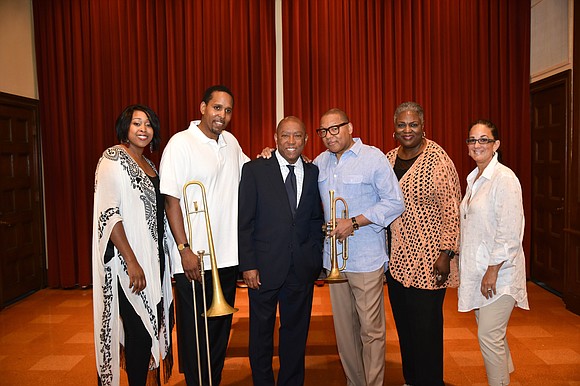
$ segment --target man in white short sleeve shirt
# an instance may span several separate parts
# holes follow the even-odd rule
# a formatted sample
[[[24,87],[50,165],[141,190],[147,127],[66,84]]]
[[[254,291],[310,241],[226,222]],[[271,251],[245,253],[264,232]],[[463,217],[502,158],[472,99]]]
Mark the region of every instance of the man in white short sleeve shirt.
[[[176,133],[169,141],[163,153],[160,166],[161,191],[166,197],[166,212],[175,242],[170,254],[171,268],[175,280],[176,298],[176,316],[180,371],[184,373],[188,385],[197,385],[199,381],[193,301],[192,280],[195,284],[200,344],[201,369],[203,384],[208,384],[208,368],[205,347],[205,338],[200,268],[197,251],[209,251],[204,213],[190,215],[192,239],[188,240],[187,222],[183,197],[183,186],[191,180],[200,181],[206,189],[207,209],[210,218],[219,276],[225,299],[230,305],[234,305],[238,267],[238,246],[237,237],[238,189],[242,165],[249,160],[242,150],[236,138],[229,132],[225,130],[231,120],[234,100],[231,90],[218,84],[207,89],[200,105],[201,121],[192,121],[186,130]],[[208,318],[208,330],[213,384],[220,384],[232,320],[232,315]],[[206,254],[204,261],[206,296],[207,307],[210,307],[213,293],[210,258]],[[195,185],[188,187],[187,196],[192,211],[192,201],[197,201],[202,210],[201,189]]]

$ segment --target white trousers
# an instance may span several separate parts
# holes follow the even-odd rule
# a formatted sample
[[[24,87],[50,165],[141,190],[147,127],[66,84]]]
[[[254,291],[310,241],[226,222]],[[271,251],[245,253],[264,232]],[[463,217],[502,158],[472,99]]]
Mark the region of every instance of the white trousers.
[[[507,326],[512,312],[515,305],[515,299],[508,295],[502,295],[499,299],[492,303],[475,311],[476,320],[478,325],[478,337],[480,348],[484,361],[489,385],[494,386],[501,386],[510,384],[510,378],[509,374],[514,371],[514,368],[506,336]]]

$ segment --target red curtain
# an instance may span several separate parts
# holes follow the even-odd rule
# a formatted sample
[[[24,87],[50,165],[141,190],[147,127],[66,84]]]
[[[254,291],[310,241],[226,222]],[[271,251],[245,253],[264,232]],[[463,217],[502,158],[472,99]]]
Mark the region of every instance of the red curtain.
[[[172,134],[187,127],[189,120],[199,118],[199,102],[204,88],[217,82],[230,86],[236,98],[231,129],[251,158],[266,145],[273,145],[275,115],[274,0],[157,1],[153,0],[33,0],[44,159],[49,286],[90,285],[93,181],[95,164],[104,149],[115,143],[114,119],[128,103],[146,103],[158,112],[162,123],[163,145]],[[305,121],[310,137],[305,153],[315,157],[324,147],[314,133],[322,113],[333,106],[345,109],[355,127],[355,135],[386,152],[394,146],[392,116],[399,102],[415,100],[425,107],[427,135],[442,145],[453,159],[465,189],[465,177],[474,166],[464,143],[469,123],[478,118],[489,118],[500,127],[504,162],[518,174],[522,183],[526,213],[530,219],[531,188],[529,102],[530,4],[524,1],[480,0],[283,0],[283,35],[285,115],[296,115]],[[158,164],[160,152],[151,157]]]
[[[300,116],[312,133],[318,125],[321,114],[333,107],[345,109],[355,128],[354,135],[386,152],[396,146],[393,136],[393,114],[397,105],[408,100],[418,101],[425,109],[426,135],[444,147],[455,163],[464,189],[466,176],[476,166],[467,154],[465,140],[470,123],[479,118],[491,119],[500,129],[503,162],[514,170],[519,177],[524,191],[524,204],[528,222],[531,217],[530,117],[529,104],[530,3],[523,1],[483,0],[369,0],[365,1],[343,0],[283,0],[283,32],[285,113]],[[312,157],[325,149],[320,139],[311,137],[307,149]],[[529,230],[523,243],[529,253]]]
[[[230,127],[248,154],[256,154],[262,147],[262,143],[270,143],[275,125],[275,77],[274,2],[232,0],[200,1],[114,0],[89,1],[79,0],[34,0],[33,4],[43,147],[48,267],[48,285],[54,287],[68,287],[91,284],[91,248],[94,169],[103,150],[117,142],[114,127],[115,118],[127,104],[143,103],[152,107],[159,115],[162,126],[162,147],[172,134],[187,127],[190,121],[199,117],[199,105],[204,89],[213,84],[225,84],[235,95],[234,114]],[[151,156],[158,165],[161,151]]]

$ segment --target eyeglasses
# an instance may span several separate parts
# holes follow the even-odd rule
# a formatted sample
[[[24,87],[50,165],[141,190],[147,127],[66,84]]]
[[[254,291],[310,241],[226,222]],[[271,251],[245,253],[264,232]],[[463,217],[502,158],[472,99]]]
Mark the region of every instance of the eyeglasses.
[[[487,138],[477,138],[479,139],[473,138],[469,138],[465,140],[468,145],[474,145],[476,142],[480,144],[481,145],[483,145],[496,142],[496,140],[495,139]]]
[[[336,135],[338,134],[341,127],[346,125],[350,122],[348,121],[347,121],[340,124],[331,126],[327,128],[322,128],[322,127],[316,130],[317,135],[322,138],[326,137],[327,133],[329,133],[332,135]]]

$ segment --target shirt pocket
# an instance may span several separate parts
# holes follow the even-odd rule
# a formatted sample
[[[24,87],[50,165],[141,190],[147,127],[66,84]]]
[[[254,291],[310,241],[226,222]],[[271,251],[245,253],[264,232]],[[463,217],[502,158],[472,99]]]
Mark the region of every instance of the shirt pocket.
[[[363,182],[364,180],[363,175],[343,175],[344,192],[344,196],[349,197],[360,197],[363,192]]]

